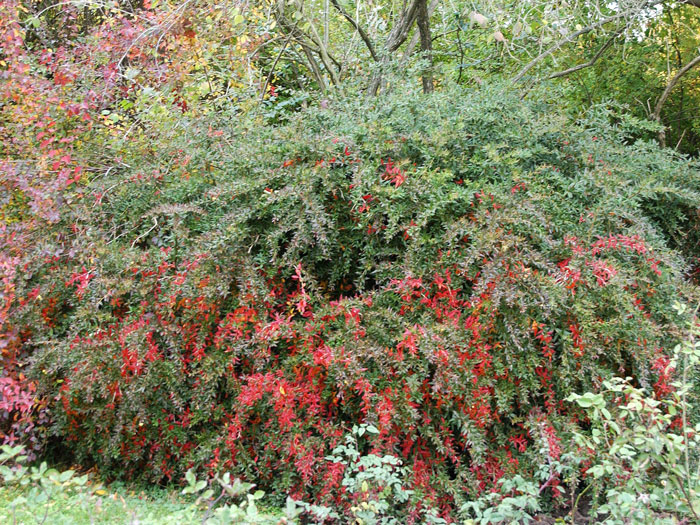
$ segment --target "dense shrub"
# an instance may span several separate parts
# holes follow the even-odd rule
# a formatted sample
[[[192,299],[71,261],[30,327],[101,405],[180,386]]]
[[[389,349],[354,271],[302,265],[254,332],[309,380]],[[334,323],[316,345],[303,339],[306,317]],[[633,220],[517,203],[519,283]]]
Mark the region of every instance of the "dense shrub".
[[[369,423],[379,430],[362,441],[363,453],[398,455],[409,470],[414,494],[447,510],[492,486],[504,475],[527,475],[570,449],[569,432],[586,424],[583,414],[563,400],[572,392],[595,391],[608,377],[626,375],[664,395],[669,389],[663,350],[673,335],[672,299],[694,291],[682,283],[688,261],[669,248],[670,233],[680,221],[698,220],[678,209],[696,210],[700,195],[696,164],[644,141],[629,145],[631,121],[603,107],[574,125],[554,111],[541,92],[525,103],[506,90],[466,92],[454,89],[423,98],[407,89],[374,101],[338,98],[290,117],[285,124],[270,128],[254,113],[245,117],[179,115],[177,127],[161,105],[147,117],[154,127],[114,137],[106,148],[120,158],[114,170],[82,184],[81,193],[23,255],[23,271],[14,280],[14,322],[26,351],[32,351],[31,372],[41,395],[53,401],[51,434],[65,440],[78,461],[95,463],[107,473],[155,480],[178,479],[191,467],[212,471],[223,469],[275,492],[318,503],[339,498],[344,466],[325,458],[354,424]],[[552,475],[545,492],[560,498],[563,481]]]

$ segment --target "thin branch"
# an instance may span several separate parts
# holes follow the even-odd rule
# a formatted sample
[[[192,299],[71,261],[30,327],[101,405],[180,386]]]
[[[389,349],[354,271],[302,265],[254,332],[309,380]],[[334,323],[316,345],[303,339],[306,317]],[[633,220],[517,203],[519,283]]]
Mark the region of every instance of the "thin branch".
[[[356,30],[364,42],[370,53],[370,54],[375,62],[380,61],[375,51],[374,46],[371,40],[367,34],[362,28],[340,5],[337,0],[331,0],[331,2],[338,11]]]
[[[332,62],[339,66],[338,62],[331,58],[326,47],[324,45],[321,37],[311,19],[307,20],[312,33],[310,39],[317,45],[319,49],[318,53],[322,63],[323,63],[330,76],[332,83],[336,85],[339,84],[340,80],[336,71],[332,68],[331,63]]]
[[[675,150],[679,150],[678,149],[687,131],[687,128],[685,128],[682,133],[680,138],[676,145]]]
[[[132,248],[136,245],[138,241],[145,237],[158,226],[158,223],[156,217],[153,217],[153,225],[149,230],[144,233],[140,235],[132,242],[131,246]]]
[[[282,37],[278,36],[265,41],[255,48],[252,52],[248,54],[248,57],[251,58],[255,56],[262,48],[266,46],[276,42],[282,39]]]
[[[315,78],[322,92],[326,92],[327,88],[321,70],[312,53],[313,49],[305,39],[299,36],[299,32],[296,24],[292,25],[284,16],[282,12],[278,10],[275,17],[279,26],[298,43],[307,59],[309,70]]]
[[[299,44],[310,66],[310,70],[315,77],[317,81],[322,92],[326,92],[328,88],[327,87],[320,68],[313,55],[310,48],[306,43],[295,38]]]
[[[328,0],[325,0],[324,7],[324,28],[323,43],[325,48],[328,48],[329,44],[329,7]]]
[[[270,81],[276,67],[281,57],[284,53],[294,33],[290,32],[272,65],[272,66],[268,74],[264,85],[262,90],[261,97],[261,103],[264,99],[264,96],[267,90]],[[296,29],[296,23],[293,29]]]
[[[51,498],[50,494],[48,492],[41,482],[39,482],[40,487],[41,487],[45,494],[47,498],[46,501],[45,510],[43,518],[40,523],[40,525],[42,525],[45,523],[48,516],[48,512]]]
[[[460,31],[460,29],[456,28],[431,37],[431,41],[434,42],[439,39],[449,35]]]
[[[318,55],[323,65],[330,77],[331,82],[336,85],[340,82],[338,75],[331,65],[331,62],[335,63],[339,69],[342,69],[338,63],[328,52],[315,26],[311,20],[307,19],[312,34],[310,35],[298,29],[296,25],[291,29],[292,24],[286,17],[284,13],[284,0],[277,0],[275,17],[279,26],[289,33],[293,34],[295,39],[300,45],[310,63],[319,82],[323,83],[323,91],[326,91],[325,82],[322,82],[322,76],[316,62],[311,53],[312,48],[306,40],[317,46],[317,49],[313,49]]]
[[[610,38],[588,62],[574,66],[565,70],[555,73],[549,76],[549,79],[561,78],[579,70],[591,67],[596,63],[605,52],[613,43],[615,40],[622,32],[618,31]]]
[[[625,12],[612,16],[608,17],[594,24],[592,24],[573,33],[560,40],[542,52],[525,66],[520,71],[513,79],[512,82],[516,83],[522,79],[527,73],[531,69],[542,60],[561,48],[563,46],[574,41],[580,36],[587,33],[604,26],[614,21],[628,16],[629,12]]]
[[[465,53],[464,48],[462,44],[461,37],[461,22],[459,19],[457,22],[457,44],[459,55],[459,64],[458,69],[457,84],[460,84],[463,72],[464,59]]]

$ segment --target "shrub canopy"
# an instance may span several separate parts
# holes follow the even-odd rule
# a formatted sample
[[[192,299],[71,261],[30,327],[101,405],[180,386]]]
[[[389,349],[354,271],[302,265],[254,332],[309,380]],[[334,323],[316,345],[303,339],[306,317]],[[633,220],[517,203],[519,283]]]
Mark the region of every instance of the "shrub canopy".
[[[692,211],[700,200],[698,164],[637,138],[642,125],[614,107],[599,107],[575,124],[554,109],[555,100],[539,91],[524,101],[504,87],[466,91],[452,87],[425,97],[405,88],[375,100],[336,98],[300,112],[275,127],[265,125],[266,116],[252,112],[247,117],[182,115],[174,126],[166,113],[151,112],[152,127],[113,136],[105,147],[121,155],[118,167],[73,189],[56,220],[48,222],[22,257],[12,318],[41,394],[52,400],[50,435],[65,439],[78,460],[97,463],[105,472],[158,481],[180,477],[187,468],[224,469],[276,492],[322,501],[337,497],[344,466],[325,459],[353,424],[371,423],[380,433],[365,435],[364,451],[400,456],[411,471],[413,489],[447,509],[492,486],[504,474],[527,473],[571,450],[567,432],[586,424],[577,409],[562,400],[572,392],[595,390],[609,376],[630,376],[662,395],[669,390],[664,352],[677,321],[670,305],[681,294],[695,293],[683,281],[690,239],[677,236],[698,224]],[[546,489],[556,497],[560,480],[554,480]]]

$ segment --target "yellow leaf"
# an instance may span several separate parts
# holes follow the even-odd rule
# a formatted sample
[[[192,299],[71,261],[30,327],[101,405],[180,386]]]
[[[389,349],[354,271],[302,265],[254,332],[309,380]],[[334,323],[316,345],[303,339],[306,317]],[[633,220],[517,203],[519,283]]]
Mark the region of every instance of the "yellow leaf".
[[[99,496],[103,496],[107,494],[107,491],[103,489],[100,489],[95,491],[95,494]]]

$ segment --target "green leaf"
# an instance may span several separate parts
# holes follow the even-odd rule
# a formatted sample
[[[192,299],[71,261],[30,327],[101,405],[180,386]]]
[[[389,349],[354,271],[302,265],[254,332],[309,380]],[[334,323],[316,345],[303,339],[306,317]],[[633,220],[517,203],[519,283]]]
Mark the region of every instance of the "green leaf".
[[[196,481],[196,478],[192,470],[188,470],[185,475],[186,481],[191,485],[195,485]]]
[[[61,473],[58,478],[59,482],[63,483],[69,480],[73,477],[74,473],[74,471],[70,470],[68,470]]]
[[[78,486],[84,486],[87,484],[88,480],[88,475],[82,475],[84,476],[79,476],[75,478],[74,477],[73,483]]]
[[[207,481],[203,480],[199,480],[201,481],[197,481],[193,488],[194,493],[195,492],[198,492],[205,488],[207,485]]]

